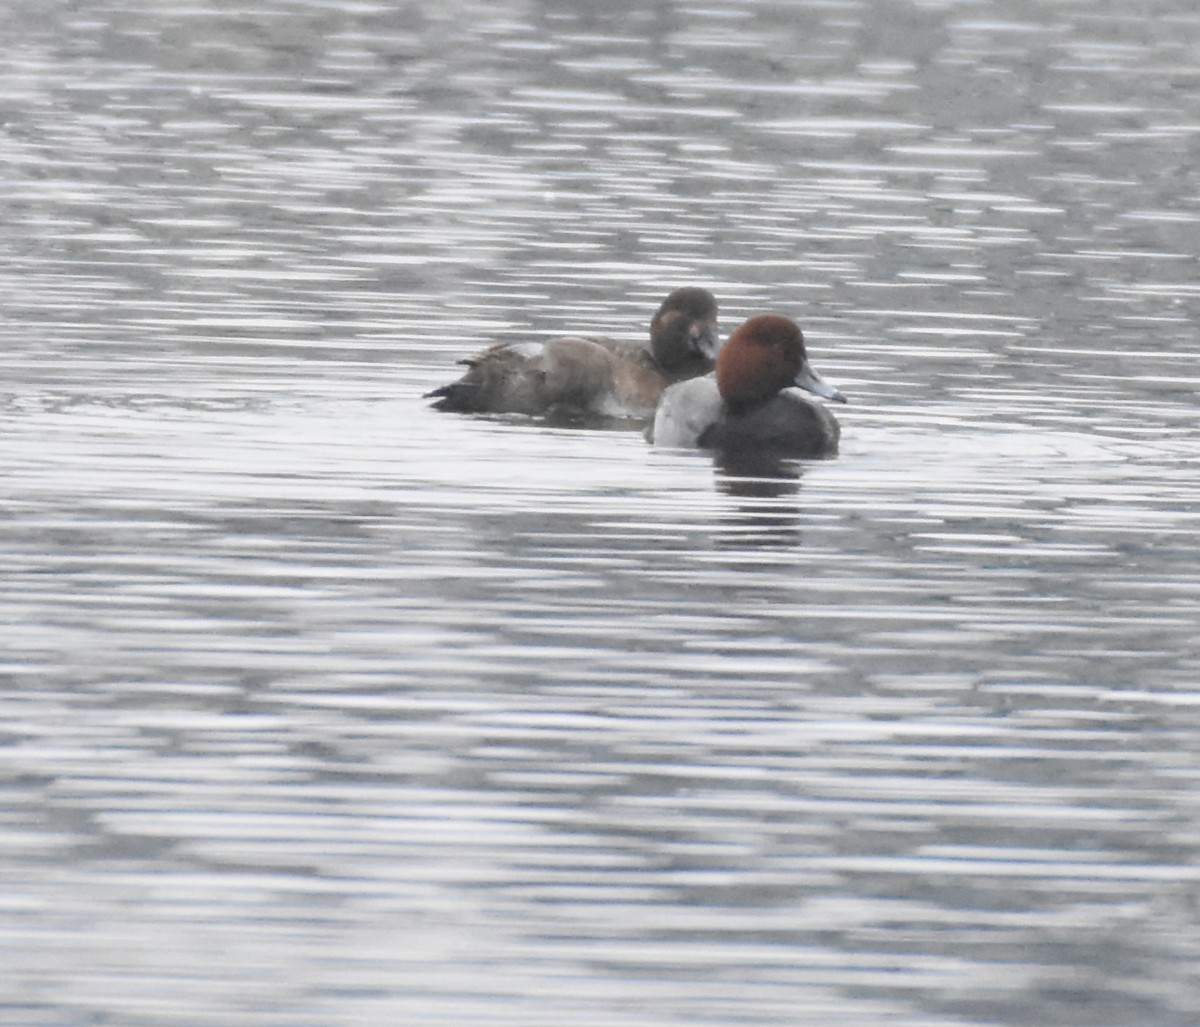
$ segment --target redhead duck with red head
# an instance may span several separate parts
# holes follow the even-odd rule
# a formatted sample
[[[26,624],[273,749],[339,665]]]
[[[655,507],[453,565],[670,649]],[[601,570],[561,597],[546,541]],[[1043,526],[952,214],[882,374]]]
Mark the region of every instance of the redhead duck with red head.
[[[717,357],[715,375],[679,383],[666,390],[658,407],[650,436],[655,445],[708,448],[732,454],[761,452],[800,457],[836,455],[841,428],[828,409],[803,397],[799,389],[839,402],[847,401],[837,389],[823,381],[809,365],[801,330],[791,319],[775,313],[753,316],[734,331]]]
[[[463,362],[469,368],[459,380],[431,392],[436,410],[480,413],[514,413],[559,419],[651,417],[664,390],[670,385],[711,371],[717,348],[717,303],[708,289],[687,287],[670,292],[650,322],[650,349],[600,337],[563,337],[546,341],[503,343]]]

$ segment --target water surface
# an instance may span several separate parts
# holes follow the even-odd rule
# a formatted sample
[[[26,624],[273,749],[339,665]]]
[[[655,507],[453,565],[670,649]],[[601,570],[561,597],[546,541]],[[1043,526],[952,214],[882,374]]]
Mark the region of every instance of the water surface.
[[[50,3],[9,5],[0,68],[0,472],[0,691],[3,818],[0,1009],[16,1025],[560,1025],[1194,1025],[1200,1002],[1200,691],[1200,511],[1196,489],[1200,18],[1184,0],[1142,4],[875,0],[590,5],[570,1]],[[436,414],[420,398],[484,343],[581,331],[638,339],[665,291],[690,282],[715,290],[725,333],[751,312],[777,308],[804,323],[815,366],[849,395],[839,458],[751,471],[644,444],[638,434]]]

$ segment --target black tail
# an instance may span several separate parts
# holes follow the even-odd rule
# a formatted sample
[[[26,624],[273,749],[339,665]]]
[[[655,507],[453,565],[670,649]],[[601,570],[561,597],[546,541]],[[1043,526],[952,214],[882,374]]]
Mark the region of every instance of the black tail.
[[[423,398],[436,398],[437,401],[432,404],[433,409],[455,412],[475,412],[477,408],[478,387],[472,383],[458,381],[441,387],[425,394]]]

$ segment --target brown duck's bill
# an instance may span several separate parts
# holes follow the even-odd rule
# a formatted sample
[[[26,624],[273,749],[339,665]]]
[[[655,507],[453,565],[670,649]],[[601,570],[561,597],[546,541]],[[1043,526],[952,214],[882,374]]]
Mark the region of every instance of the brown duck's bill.
[[[716,326],[711,321],[692,325],[689,331],[689,346],[693,352],[709,360],[714,360],[719,346]]]

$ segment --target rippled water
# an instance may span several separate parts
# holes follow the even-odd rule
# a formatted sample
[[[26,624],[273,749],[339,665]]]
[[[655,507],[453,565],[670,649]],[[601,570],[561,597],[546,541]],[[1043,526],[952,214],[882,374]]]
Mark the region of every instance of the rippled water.
[[[1196,488],[1200,201],[1200,18],[1189,1],[877,0],[306,2],[13,2],[0,15],[0,473],[0,740],[0,1013],[10,1025],[560,1025],[1195,1025],[1200,1004],[1200,507]],[[638,339],[666,289],[689,282],[717,292],[726,333],[747,313],[776,308],[802,320],[816,367],[849,395],[839,459],[751,471],[644,444],[639,435],[434,414],[420,397],[487,341],[585,331]]]

